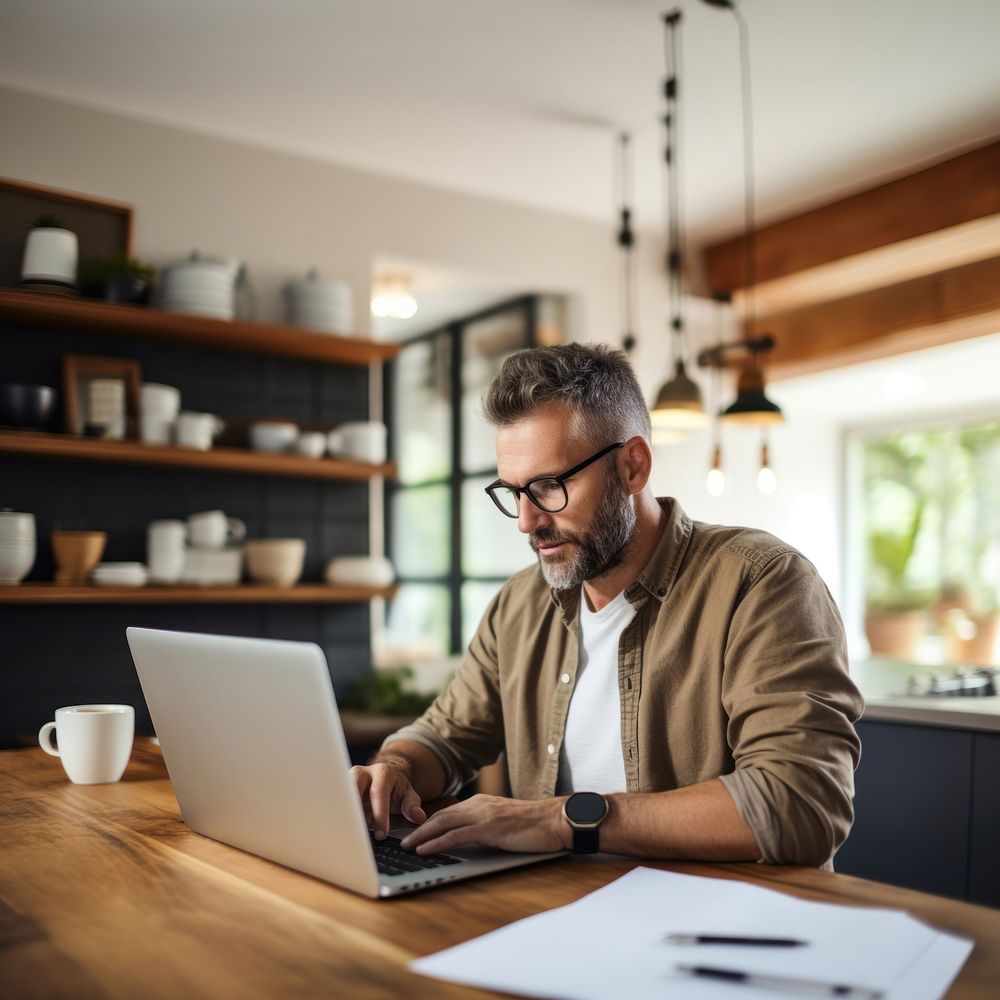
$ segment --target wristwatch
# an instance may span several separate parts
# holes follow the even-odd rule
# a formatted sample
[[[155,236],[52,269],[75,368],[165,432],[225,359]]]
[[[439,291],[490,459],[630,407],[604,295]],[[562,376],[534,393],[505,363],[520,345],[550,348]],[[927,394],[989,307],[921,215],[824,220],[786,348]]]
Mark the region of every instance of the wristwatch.
[[[599,849],[599,827],[608,814],[608,804],[604,796],[593,792],[576,792],[568,797],[563,806],[563,814],[572,829],[573,838],[572,849],[574,853],[597,853]]]

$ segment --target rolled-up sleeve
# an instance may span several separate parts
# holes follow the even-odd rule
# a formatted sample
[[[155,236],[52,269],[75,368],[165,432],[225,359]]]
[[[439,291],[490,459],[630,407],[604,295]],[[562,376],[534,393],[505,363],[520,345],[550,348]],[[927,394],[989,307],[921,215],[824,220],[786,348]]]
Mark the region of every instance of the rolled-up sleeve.
[[[860,743],[853,725],[863,710],[863,699],[849,676],[843,626],[832,597],[813,566],[797,552],[787,550],[772,557],[753,573],[733,615],[726,644],[722,703],[728,717],[727,734],[736,769],[722,778],[742,817],[756,837],[764,863],[826,865],[848,834],[853,820],[853,774],[860,756]]]
[[[496,761],[504,747],[504,728],[498,676],[496,634],[502,592],[490,604],[454,678],[421,717],[388,737],[382,744],[383,750],[399,739],[412,739],[424,745],[438,757],[446,772],[445,795],[454,795],[485,766]]]

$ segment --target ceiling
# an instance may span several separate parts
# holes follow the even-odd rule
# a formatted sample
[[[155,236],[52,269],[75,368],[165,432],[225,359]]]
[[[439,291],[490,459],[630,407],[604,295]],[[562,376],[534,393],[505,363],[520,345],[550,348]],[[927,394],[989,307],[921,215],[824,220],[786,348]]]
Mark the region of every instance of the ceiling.
[[[122,0],[0,0],[0,82],[142,117],[426,183],[613,222],[616,130],[632,130],[639,225],[659,228],[662,214],[658,115],[664,65],[661,14],[671,0],[364,0],[174,0],[159,4]],[[1000,133],[1000,4],[993,0],[742,0],[750,27],[759,216],[769,218],[864,186]],[[687,226],[696,239],[728,234],[740,228],[742,181],[736,29],[731,15],[695,0],[683,0],[682,163]]]

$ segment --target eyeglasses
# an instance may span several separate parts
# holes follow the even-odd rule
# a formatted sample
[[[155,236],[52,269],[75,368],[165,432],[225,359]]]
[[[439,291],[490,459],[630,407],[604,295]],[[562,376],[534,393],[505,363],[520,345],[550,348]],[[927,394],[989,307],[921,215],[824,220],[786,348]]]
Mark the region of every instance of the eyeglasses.
[[[580,463],[557,476],[544,476],[531,479],[521,487],[515,487],[505,484],[499,479],[485,488],[486,492],[500,511],[508,517],[516,519],[519,515],[519,502],[522,492],[539,509],[547,513],[558,513],[568,505],[569,500],[565,482],[604,456],[623,446],[625,442],[612,443]]]

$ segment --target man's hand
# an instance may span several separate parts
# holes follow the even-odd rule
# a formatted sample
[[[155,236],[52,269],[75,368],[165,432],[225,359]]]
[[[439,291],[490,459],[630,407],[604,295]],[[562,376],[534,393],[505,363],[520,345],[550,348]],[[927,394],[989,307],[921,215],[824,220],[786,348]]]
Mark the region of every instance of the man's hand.
[[[565,797],[536,800],[519,800],[481,794],[438,811],[403,839],[402,846],[421,855],[441,853],[465,845],[475,844],[519,852],[544,852],[568,849],[571,839],[569,825],[561,813]]]
[[[422,823],[427,819],[420,797],[413,787],[407,774],[405,762],[390,759],[373,763],[367,766],[353,766],[350,772],[357,785],[368,826],[373,830],[377,839],[383,839],[388,835],[390,813],[400,813],[413,823]]]

